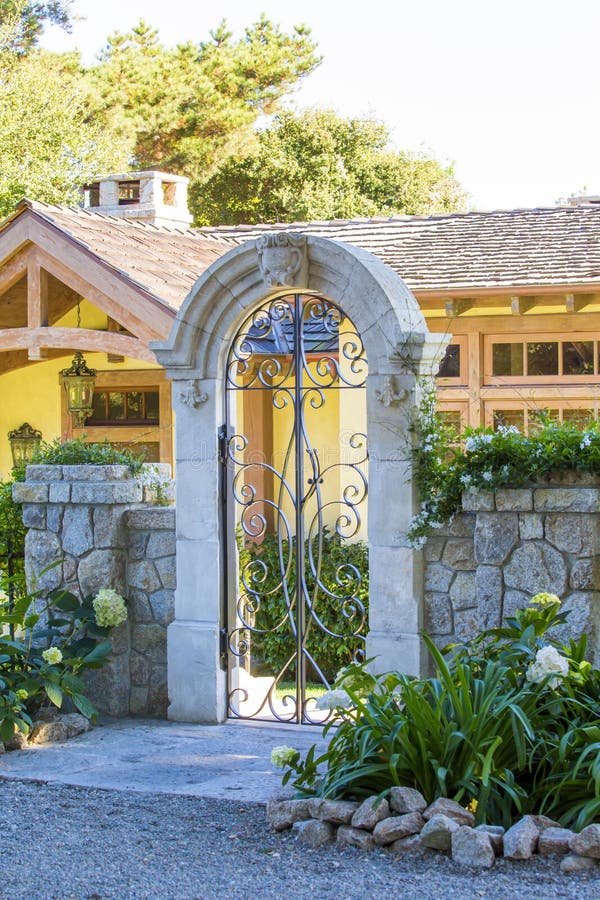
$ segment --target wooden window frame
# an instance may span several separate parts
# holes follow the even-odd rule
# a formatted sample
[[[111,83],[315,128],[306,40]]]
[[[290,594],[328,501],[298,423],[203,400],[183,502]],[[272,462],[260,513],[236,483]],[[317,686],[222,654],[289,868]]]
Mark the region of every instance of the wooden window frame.
[[[159,394],[159,421],[156,425],[148,424],[126,425],[117,424],[91,425],[81,428],[73,427],[71,419],[67,413],[66,395],[61,383],[61,433],[69,437],[81,437],[84,433],[90,442],[113,441],[118,443],[139,442],[158,443],[160,461],[173,465],[173,449],[171,391],[171,383],[167,380],[163,370],[149,369],[147,370],[97,371],[96,386],[99,390],[132,391],[154,388]]]
[[[554,332],[541,332],[510,334],[484,334],[484,360],[483,385],[524,385],[539,384],[568,385],[600,383],[600,334],[597,330],[589,332],[576,332],[565,334],[558,334]],[[523,348],[523,364],[525,372],[527,356],[526,344],[535,343],[558,343],[558,374],[550,375],[533,375],[493,376],[493,345],[507,343],[521,344]],[[594,342],[594,373],[582,375],[562,375],[563,358],[562,347],[563,342],[573,342],[578,340]]]
[[[460,373],[458,377],[436,377],[436,387],[453,386],[458,386],[465,387],[468,383],[468,334],[462,335],[452,335],[448,344],[455,344],[459,345],[459,371]]]
[[[556,409],[559,414],[559,419],[562,423],[564,410],[577,409],[592,409],[595,414],[595,418],[600,418],[600,402],[598,398],[568,398],[556,396],[552,397],[540,398],[540,406],[534,406],[531,401],[515,398],[484,400],[484,426],[493,428],[494,412],[508,410],[523,410],[525,415],[525,433],[529,433],[529,417],[545,408]]]
[[[459,412],[461,421],[461,431],[465,429],[469,424],[469,405],[468,400],[462,401],[445,401],[438,397],[437,409],[439,413],[450,412]]]

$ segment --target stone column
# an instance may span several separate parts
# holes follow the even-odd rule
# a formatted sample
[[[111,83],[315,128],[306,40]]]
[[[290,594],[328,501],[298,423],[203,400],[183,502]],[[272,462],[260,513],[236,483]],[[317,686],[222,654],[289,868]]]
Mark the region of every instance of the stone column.
[[[36,465],[27,467],[27,481],[13,485],[13,498],[23,504],[23,520],[28,529],[25,544],[25,566],[28,588],[45,592],[62,587],[81,597],[96,594],[101,588],[112,588],[127,597],[126,573],[127,537],[123,513],[142,501],[143,489],[139,480],[134,479],[126,466],[64,465]],[[87,690],[91,700],[101,710],[112,715],[125,715],[129,713],[130,687],[130,621],[112,631],[113,653],[104,668],[86,673]]]

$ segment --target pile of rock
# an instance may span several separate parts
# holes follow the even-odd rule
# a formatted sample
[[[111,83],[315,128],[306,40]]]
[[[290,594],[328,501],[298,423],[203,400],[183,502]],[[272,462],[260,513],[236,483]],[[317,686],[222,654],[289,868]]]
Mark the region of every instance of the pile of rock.
[[[31,730],[27,736],[16,730],[11,740],[4,742],[0,741],[0,754],[5,751],[26,749],[29,745],[49,743],[66,740],[89,730],[91,726],[89,720],[79,713],[59,713],[49,709],[40,710]]]
[[[600,824],[590,825],[577,834],[545,816],[525,816],[507,830],[500,826],[475,824],[474,814],[454,801],[440,797],[429,806],[419,791],[406,787],[393,787],[388,800],[372,796],[361,802],[312,798],[295,799],[276,797],[267,804],[267,821],[276,832],[291,829],[300,841],[313,848],[332,843],[368,850],[379,847],[387,849],[396,855],[447,852],[457,864],[488,869],[493,866],[498,855],[513,860],[527,860],[537,853],[561,855],[561,871],[568,873],[585,871],[600,865]]]

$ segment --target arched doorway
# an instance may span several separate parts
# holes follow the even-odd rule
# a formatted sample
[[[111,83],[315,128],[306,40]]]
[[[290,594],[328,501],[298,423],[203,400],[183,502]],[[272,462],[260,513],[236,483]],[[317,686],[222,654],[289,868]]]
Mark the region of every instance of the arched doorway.
[[[228,686],[228,715],[241,718],[263,718],[310,724],[321,723],[328,714],[317,709],[318,696],[329,688],[341,666],[364,660],[368,619],[367,490],[366,380],[368,372],[365,346],[353,322],[337,304],[319,294],[287,291],[257,306],[244,320],[231,343],[225,367],[226,422],[221,437],[221,459],[224,470],[222,489],[226,506],[223,540],[228,601],[226,614]]]
[[[231,637],[226,617],[237,598],[227,591],[238,579],[224,572],[223,534],[235,532],[235,518],[223,500],[227,495],[224,473],[235,474],[220,461],[228,456],[219,437],[227,404],[226,365],[236,337],[254,312],[283,297],[294,297],[303,309],[311,299],[329,305],[355,326],[369,363],[365,386],[347,391],[350,396],[364,395],[369,446],[368,533],[369,608],[366,655],[381,672],[394,668],[417,674],[422,668],[422,555],[408,546],[406,532],[417,503],[411,476],[411,424],[422,378],[432,378],[446,345],[429,332],[415,298],[397,275],[371,254],[357,248],[318,237],[279,232],[246,242],[225,254],[200,277],[178,313],[168,341],[151,346],[173,383],[176,457],[177,572],[175,619],[168,627],[169,718],[181,721],[222,722],[230,710],[228,671]],[[295,316],[294,325],[299,328],[303,318]],[[288,530],[294,542],[296,524]],[[304,452],[310,473],[310,454]],[[293,493],[304,498],[306,490]]]

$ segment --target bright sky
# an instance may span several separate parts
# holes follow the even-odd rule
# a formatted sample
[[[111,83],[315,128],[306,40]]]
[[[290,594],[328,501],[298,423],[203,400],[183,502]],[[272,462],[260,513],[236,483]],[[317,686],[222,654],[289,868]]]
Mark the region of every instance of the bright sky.
[[[600,32],[600,3],[596,0],[419,0],[307,0],[291,3],[284,0],[222,0],[217,4],[172,0],[75,0],[74,11],[82,17],[70,36],[51,28],[42,43],[52,50],[81,49],[86,62],[92,62],[110,32],[128,30],[141,17],[158,29],[164,45],[205,39],[223,16],[237,34],[263,12],[287,29],[300,22],[310,25],[325,61],[296,94],[297,104],[331,106],[346,116],[374,112],[390,126],[398,149],[430,149],[442,160],[455,162],[457,176],[471,194],[473,208],[482,209],[553,205],[557,199],[575,193],[600,194],[600,138],[598,41]]]

